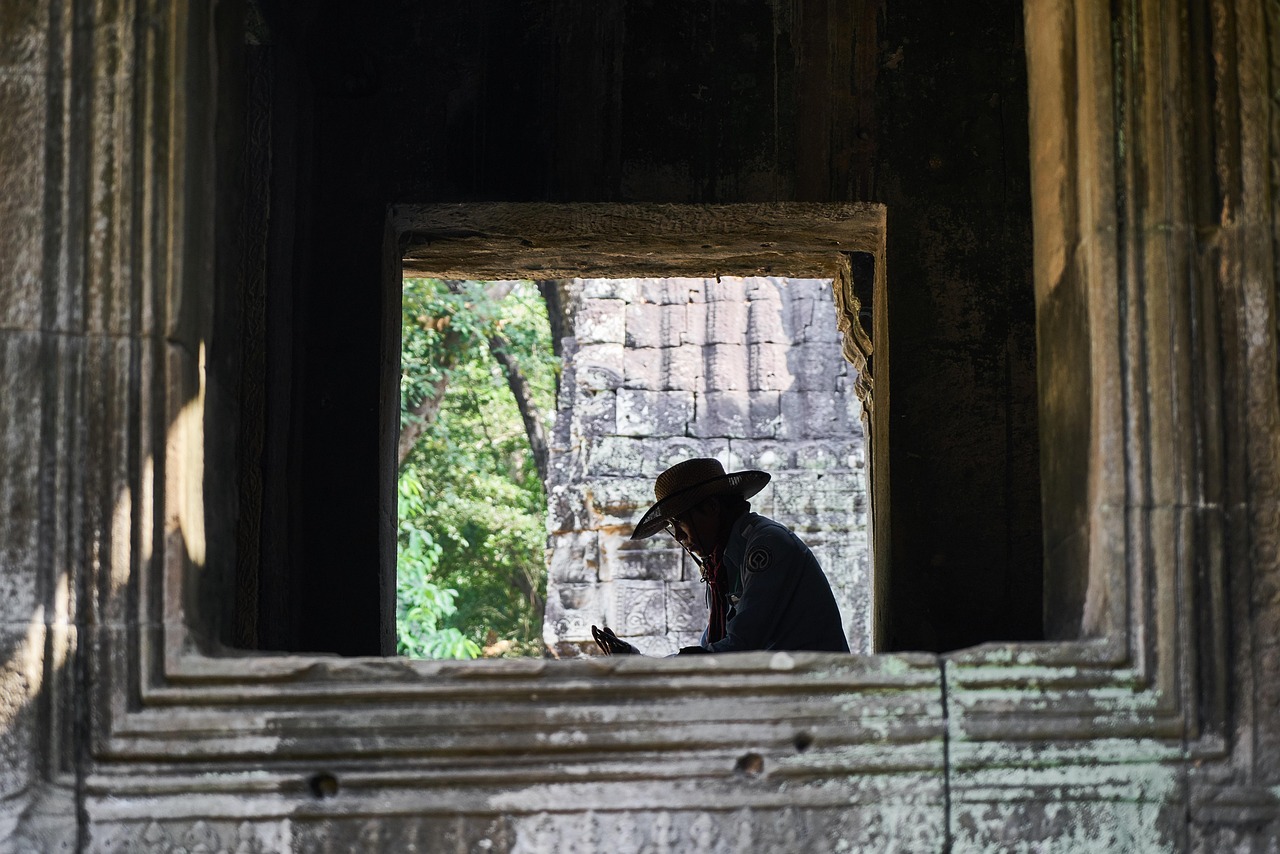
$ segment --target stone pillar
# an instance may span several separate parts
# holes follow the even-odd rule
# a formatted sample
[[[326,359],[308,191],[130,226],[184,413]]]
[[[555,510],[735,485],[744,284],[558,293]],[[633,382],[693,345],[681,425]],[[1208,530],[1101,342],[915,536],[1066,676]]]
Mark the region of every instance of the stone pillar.
[[[853,651],[870,652],[870,575],[864,439],[852,369],[842,357],[831,283],[820,279],[714,278],[575,280],[568,287],[574,315],[573,337],[565,341],[559,409],[551,459],[546,643],[561,656],[592,649],[590,625],[608,625],[647,654],[667,654],[698,641],[707,619],[705,589],[693,564],[665,534],[637,543],[628,539],[635,520],[652,501],[654,476],[677,461],[696,456],[716,457],[731,471],[746,468],[769,470],[774,481],[752,501],[753,509],[791,526],[815,551],[835,589]]]

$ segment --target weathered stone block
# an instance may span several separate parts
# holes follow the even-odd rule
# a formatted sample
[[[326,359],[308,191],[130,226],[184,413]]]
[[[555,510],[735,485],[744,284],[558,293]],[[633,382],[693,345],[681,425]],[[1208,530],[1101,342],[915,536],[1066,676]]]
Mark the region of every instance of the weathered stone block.
[[[706,386],[716,391],[746,391],[750,386],[750,377],[747,347],[741,344],[711,344],[703,348],[706,361]]]
[[[782,289],[787,279],[776,277],[762,277],[757,276],[744,278],[743,283],[746,298],[751,301],[779,303],[783,301]]]
[[[548,551],[548,576],[559,584],[573,583],[590,584],[600,580],[600,557],[597,531],[591,530],[580,530],[557,535],[552,538],[552,546]]]
[[[778,429],[778,438],[794,441],[809,438],[808,427],[805,423],[805,405],[804,392],[780,392],[781,411],[782,419]]]
[[[703,573],[702,570],[689,553],[682,551],[682,565],[681,580],[686,581],[696,581],[701,582]],[[665,534],[661,536],[671,536]]]
[[[693,346],[677,346],[663,349],[664,363],[664,388],[668,390],[699,391],[705,389],[704,364],[701,347]]]
[[[558,482],[548,490],[548,528],[551,534],[579,530],[587,525],[586,505],[580,484]]]
[[[579,340],[580,346],[574,358],[575,375],[579,389],[600,390],[611,390],[619,388],[623,383],[625,375],[625,352],[622,344],[584,344]]]
[[[852,409],[856,406],[856,399],[825,392],[790,391],[781,393],[781,429],[778,437],[791,440],[848,437],[856,431],[861,432],[861,425]]]
[[[709,392],[696,394],[695,419],[690,425],[690,431],[693,435],[701,437],[719,436],[729,438],[741,435],[746,428],[749,418],[749,395],[744,392]]]
[[[0,809],[0,845],[8,844],[3,850],[27,854],[43,854],[49,852],[97,851],[102,850],[118,851],[121,847],[101,848],[96,845],[100,826],[80,822],[79,801],[71,788],[35,785],[16,797],[8,799]]]
[[[592,526],[601,530],[617,529],[629,536],[636,518],[652,501],[652,478],[611,477],[594,479],[586,487],[586,491]],[[602,566],[602,573],[607,568]]]
[[[584,583],[578,584],[568,583],[570,584],[558,584],[556,588],[556,599],[562,607],[568,610],[583,610],[590,609],[597,601],[594,585]]]
[[[556,639],[567,641],[591,641],[590,625],[600,623],[603,614],[600,597],[602,586],[595,584],[553,584],[549,582],[546,603],[545,623]]]
[[[694,457],[715,457],[724,462],[729,460],[727,440],[708,440],[686,437],[673,437],[662,439],[642,437],[604,436],[589,441],[587,448],[587,471],[594,477],[620,477],[647,480],[652,486],[652,481],[661,471],[682,460]]]
[[[686,304],[665,305],[647,304],[628,304],[626,312],[626,347],[633,348],[668,347],[680,344],[687,320],[687,311]]]
[[[707,342],[708,308],[706,303],[690,303],[684,306],[685,314],[685,319],[680,337],[681,345],[700,347]]]
[[[43,147],[33,142],[44,137],[44,103],[42,77],[0,76],[0,137],[0,221],[5,225],[0,231],[0,328],[36,330],[41,314],[42,256],[41,251],[42,219]]]
[[[729,443],[730,447],[728,470],[755,469],[771,472],[776,475],[792,467],[792,451],[788,443],[770,440],[731,439]]]
[[[825,552],[819,555],[818,548],[813,549],[833,588],[852,651],[870,652],[872,614],[871,601],[872,582],[867,543],[856,536],[866,523],[860,523],[851,532],[831,531],[833,541],[824,547]],[[840,540],[841,533],[846,533],[847,539]]]
[[[682,344],[688,318],[688,303],[660,306],[661,330],[661,347],[676,347]]]
[[[700,634],[707,624],[709,609],[706,597],[707,587],[702,582],[695,580],[667,584],[667,625],[669,631]]]
[[[663,333],[664,306],[642,303],[627,305],[625,309],[625,344],[628,349],[653,348],[664,346]]]
[[[779,428],[780,418],[780,395],[776,392],[759,391],[751,394],[749,406],[750,428],[745,433],[746,438],[768,438],[776,436]]]
[[[793,340],[797,343],[807,342],[820,343],[838,343],[841,339],[837,324],[833,298],[828,293],[819,298],[801,298],[791,301],[791,329]]]
[[[860,433],[846,439],[799,441],[789,446],[793,449],[796,468],[826,473],[835,472],[846,472],[853,468],[853,462],[861,460],[862,446]]]
[[[706,303],[729,301],[745,301],[746,286],[743,278],[734,276],[723,276],[718,278],[711,278],[702,280],[705,294]]]
[[[394,839],[373,837],[370,833],[371,822],[352,822],[347,825],[330,823],[309,826],[300,822],[239,818],[227,819],[179,817],[171,818],[161,815],[144,821],[115,823],[99,820],[90,823],[91,833],[87,851],[207,852],[292,852],[327,850],[413,850],[397,846]],[[253,815],[245,809],[244,816]]]
[[[740,298],[732,300],[718,300],[707,304],[706,342],[716,344],[742,344],[748,340],[748,304]]]
[[[581,297],[586,300],[605,299],[619,299],[629,303],[638,299],[639,287],[638,279],[579,279],[573,281],[573,286],[579,289]]]
[[[952,803],[956,818],[955,851],[1021,850],[1025,851],[1118,852],[1157,851],[1163,846],[1157,843],[1167,835],[1161,820],[1161,803],[1101,800],[1095,797],[1075,799],[1062,796],[1060,789],[1001,802],[985,798]],[[1145,772],[1155,779],[1170,775],[1171,771],[1155,768]]]
[[[680,278],[670,280],[678,285],[681,301],[692,303],[707,303],[706,285],[710,280],[702,278]]]
[[[792,345],[787,355],[787,366],[794,379],[793,390],[833,393],[841,389],[843,384],[847,382],[847,362],[844,358],[838,345],[831,343],[810,343]]]
[[[42,459],[37,451],[41,446],[40,428],[45,372],[56,369],[43,358],[43,337],[40,333],[0,330],[0,423],[5,429],[0,432],[0,507],[3,513],[4,537],[0,539],[0,599],[9,618],[24,622],[34,614],[38,603],[37,578],[41,562],[40,554]]]
[[[684,435],[688,424],[694,413],[694,394],[690,392],[656,392],[624,389],[618,392],[616,433],[620,435],[655,437]]]
[[[788,305],[780,300],[768,301],[755,300],[749,303],[746,339],[748,343],[771,343],[787,345],[792,344],[792,338],[788,331]]]
[[[644,438],[612,436],[604,436],[585,440],[584,444],[587,449],[587,474],[592,477],[632,477],[651,474],[656,465],[657,443]]]
[[[664,351],[656,348],[644,348],[642,349],[627,349],[624,361],[624,380],[623,387],[630,389],[651,390],[665,390],[664,361]]]
[[[729,457],[729,447],[726,439],[716,437],[710,438],[689,437],[674,437],[658,443],[659,447],[657,461],[660,471],[682,460],[697,457],[717,458],[722,464],[727,464]]]
[[[623,344],[625,339],[626,302],[620,299],[586,299],[576,314],[574,325],[574,334],[580,344]]]
[[[32,76],[45,72],[48,42],[46,36],[48,8],[45,3],[29,2],[18,4],[13,4],[0,31],[0,68],[14,76],[26,69]]]
[[[571,416],[570,443],[578,442],[587,437],[613,434],[616,424],[616,396],[614,391],[592,391],[588,390],[575,397]]]
[[[787,391],[795,385],[795,379],[789,366],[792,356],[793,348],[786,344],[752,344],[747,348],[749,360],[748,382],[750,390]]]
[[[815,303],[812,298],[788,289],[785,300],[787,325],[786,330],[792,343],[798,344],[803,341],[808,326],[812,323]],[[831,316],[834,320],[834,309]]]
[[[810,531],[847,530],[854,528],[859,509],[854,494],[865,490],[861,477],[802,473],[793,470],[784,477],[776,477],[772,483],[776,518],[800,530]]]
[[[561,338],[561,383],[557,406],[562,407],[567,394],[571,397],[576,388],[576,358],[578,350],[578,343],[576,338],[570,335]]]
[[[0,727],[0,797],[7,799],[19,794],[31,784],[37,748],[37,699],[42,686],[47,627],[39,621],[23,626],[19,614],[7,609],[3,614],[13,621],[0,623],[0,720],[4,725]],[[25,620],[31,620],[34,615],[27,615]]]
[[[612,598],[610,612],[611,617],[610,624],[619,635],[631,638],[647,635],[666,635],[666,584],[660,581],[620,580],[612,582]]]
[[[703,301],[703,279],[677,278],[660,279],[640,279],[639,297],[641,301],[661,305],[670,305],[687,303],[694,299],[695,294],[698,301]]]
[[[791,300],[823,301],[834,304],[834,298],[832,294],[832,281],[828,279],[815,279],[791,278],[778,281],[786,299]]]
[[[726,392],[708,392],[697,395],[694,421],[690,425],[690,432],[697,437],[726,437],[771,438],[777,434],[779,411],[779,392],[754,392],[730,391]]]
[[[682,549],[661,546],[664,542],[671,543],[669,538],[653,538],[642,542],[649,545],[641,545],[618,536],[612,540],[613,547],[603,556],[603,562],[609,564],[609,577],[618,579],[678,582],[681,576]]]

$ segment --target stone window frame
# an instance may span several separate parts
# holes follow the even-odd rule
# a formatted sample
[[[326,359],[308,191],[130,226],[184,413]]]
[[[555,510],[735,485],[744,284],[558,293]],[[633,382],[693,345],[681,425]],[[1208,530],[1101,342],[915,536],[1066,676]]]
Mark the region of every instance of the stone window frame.
[[[384,251],[384,349],[380,451],[381,467],[383,573],[394,573],[396,525],[395,487],[398,468],[400,313],[403,277],[424,277],[459,280],[764,276],[831,280],[835,306],[834,324],[842,337],[842,353],[857,373],[853,391],[862,405],[867,447],[870,547],[872,566],[872,647],[882,648],[882,609],[889,576],[889,355],[884,206],[870,203],[787,203],[705,205],[586,203],[399,204],[389,211],[387,236],[396,248]],[[852,255],[869,255],[873,263],[872,281],[855,288]],[[382,612],[394,614],[394,584],[383,584]],[[857,293],[867,294],[869,284],[873,305],[864,307]]]
[[[249,795],[259,816],[323,816],[305,781],[320,768],[341,778],[344,815],[495,815],[548,809],[538,791],[574,798],[575,809],[612,808],[616,791],[647,808],[679,810],[777,806],[790,798],[856,815],[892,800],[905,805],[898,817],[944,835],[935,807],[946,799],[949,823],[1003,801],[1010,789],[1066,805],[1138,797],[1138,808],[1160,809],[1180,761],[1222,756],[1226,719],[1224,541],[1239,536],[1222,506],[1183,501],[1188,474],[1209,472],[1230,427],[1212,423],[1194,382],[1204,366],[1173,369],[1201,333],[1175,295],[1190,273],[1162,260],[1182,256],[1180,237],[1159,223],[1178,222],[1186,188],[1139,179],[1178,172],[1182,141],[1164,138],[1160,129],[1178,124],[1180,103],[1163,95],[1188,72],[1177,63],[1184,25],[1152,1],[1113,10],[1109,3],[1028,0],[1027,16],[1043,445],[1073,464],[1045,472],[1048,578],[1083,578],[1081,638],[1038,644],[991,644],[947,655],[753,654],[689,662],[638,659],[467,664],[212,652],[187,631],[200,576],[203,395],[200,355],[212,291],[213,116],[195,108],[213,100],[212,12],[179,2],[136,14],[124,3],[67,42],[71,119],[50,128],[89,164],[73,182],[57,285],[116,325],[87,342],[91,356],[57,393],[84,400],[98,417],[83,434],[69,422],[59,435],[84,463],[83,482],[60,467],[56,483],[84,483],[86,502],[65,512],[57,537],[90,557],[50,584],[71,593],[70,613],[92,613],[85,636],[59,635],[52,655],[91,690],[91,711],[82,723],[57,704],[61,732],[88,725],[92,760],[81,784],[90,820],[142,821],[164,800],[200,798],[197,815],[241,817]],[[1098,794],[1107,782],[1150,772],[1152,785],[1135,796]],[[758,778],[732,771],[744,744],[760,753],[768,773]],[[1134,415],[1132,402],[1153,384],[1170,390],[1169,404]],[[104,232],[89,215],[90,199],[121,227]],[[1193,443],[1174,428],[1189,421],[1202,429]]]

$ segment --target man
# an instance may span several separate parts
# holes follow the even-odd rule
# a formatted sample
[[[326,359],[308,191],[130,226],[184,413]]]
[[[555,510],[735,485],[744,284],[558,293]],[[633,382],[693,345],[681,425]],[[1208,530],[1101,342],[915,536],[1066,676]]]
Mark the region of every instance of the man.
[[[848,652],[849,648],[831,587],[809,548],[782,524],[751,512],[749,500],[769,482],[769,473],[751,470],[727,474],[718,460],[701,458],[683,461],[661,473],[655,484],[656,503],[639,519],[631,539],[645,539],[665,529],[670,532],[701,568],[702,579],[707,585],[711,616],[699,646],[680,649],[680,654],[758,650],[808,650]],[[618,638],[611,629],[591,627],[598,646],[608,655],[637,653],[636,648]]]

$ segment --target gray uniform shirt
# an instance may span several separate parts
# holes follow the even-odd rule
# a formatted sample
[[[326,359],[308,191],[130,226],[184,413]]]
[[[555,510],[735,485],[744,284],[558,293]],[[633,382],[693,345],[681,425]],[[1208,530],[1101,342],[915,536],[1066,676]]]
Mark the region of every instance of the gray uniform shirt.
[[[784,525],[755,513],[747,513],[734,522],[724,554],[724,566],[729,582],[730,592],[727,596],[727,626],[725,638],[710,644],[704,631],[701,645],[710,652],[757,650],[784,650],[849,651],[838,608],[829,583],[811,550]]]

